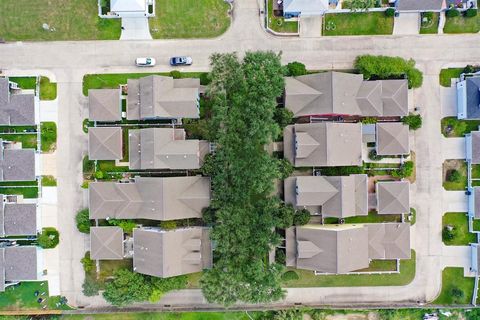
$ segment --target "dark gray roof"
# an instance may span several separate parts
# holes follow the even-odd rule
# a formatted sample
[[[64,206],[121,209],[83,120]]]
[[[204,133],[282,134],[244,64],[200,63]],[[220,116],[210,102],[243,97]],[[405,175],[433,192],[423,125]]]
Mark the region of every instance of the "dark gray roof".
[[[466,80],[466,91],[467,115],[467,119],[480,119],[480,76],[473,77],[468,77]]]
[[[37,280],[38,278],[37,258],[38,250],[35,246],[18,246],[14,247],[0,248],[0,251],[4,251],[4,263],[0,270],[3,269],[5,273],[5,281],[20,281]]]
[[[397,4],[396,4],[398,12],[399,11],[439,11],[441,10],[443,6],[444,0],[397,0]]]
[[[0,78],[0,125],[35,125],[35,98],[34,94],[14,94],[9,92],[9,82],[8,78]]]
[[[6,149],[3,147],[3,143],[0,138],[0,144],[2,149],[0,151],[0,181],[33,181],[36,179],[35,170],[35,151],[32,149]]]
[[[3,202],[0,206],[3,210],[2,211],[3,222],[2,224],[3,230],[0,230],[0,236],[31,235],[37,235],[37,204],[13,203],[6,203],[3,207]]]
[[[473,188],[474,204],[474,210],[475,218],[479,219],[480,217],[480,187],[475,187]]]
[[[473,164],[480,164],[480,131],[472,131],[471,134],[471,159],[472,157],[471,162]]]
[[[165,278],[175,276],[198,272],[211,267],[212,263],[212,253],[211,242],[209,238],[209,228],[193,227],[186,229],[179,229],[168,231],[164,231],[157,228],[148,228],[134,229],[133,234],[133,265],[134,271],[144,274]]]
[[[410,223],[374,223],[365,225],[368,227],[369,249],[369,259],[410,259],[411,254],[410,237]]]

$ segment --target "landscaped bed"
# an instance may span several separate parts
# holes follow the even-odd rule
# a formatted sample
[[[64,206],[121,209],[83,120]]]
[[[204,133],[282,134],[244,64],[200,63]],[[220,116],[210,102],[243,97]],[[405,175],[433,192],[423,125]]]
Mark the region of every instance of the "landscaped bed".
[[[471,305],[475,278],[471,277],[464,277],[464,269],[462,268],[447,267],[443,270],[442,275],[442,289],[439,296],[431,304],[438,305]]]
[[[384,12],[369,12],[365,13],[349,13],[327,14],[324,17],[324,24],[323,35],[327,36],[348,35],[385,35],[392,34],[394,21],[393,17],[387,17]]]
[[[472,131],[478,130],[480,124],[480,120],[459,120],[455,117],[446,117],[441,120],[441,131],[444,136],[448,138],[451,137],[464,137],[468,133]]]
[[[416,264],[415,263],[416,256],[414,251],[412,249],[412,255],[410,260],[401,260],[400,265],[400,273],[390,274],[340,275],[315,275],[313,271],[294,269],[289,269],[295,271],[300,278],[296,280],[283,281],[283,286],[288,288],[297,287],[345,287],[368,286],[398,286],[405,285],[411,282],[415,275]],[[391,265],[391,262],[377,264],[376,267]]]
[[[56,147],[57,137],[57,128],[55,123],[53,122],[42,122],[41,125],[41,148],[43,153],[50,153],[54,151],[55,151]]]
[[[2,14],[2,19],[0,19],[0,38],[11,41],[22,40],[105,40],[110,39],[114,40],[119,39],[121,31],[121,19],[100,19],[98,16],[97,0],[38,0],[34,1],[28,0],[16,0],[14,1],[0,1],[0,11]],[[43,30],[43,24],[48,24],[49,30]]]
[[[467,186],[467,166],[465,160],[446,160],[443,164],[443,186],[446,190],[451,191],[458,191],[465,190]]]
[[[454,17],[447,17],[444,28],[444,33],[478,33],[480,30],[480,16],[478,15],[475,17],[470,17],[470,18],[462,16]]]
[[[276,32],[283,33],[298,33],[298,21],[287,21],[282,17],[276,17],[273,12],[273,1],[277,1],[275,0],[267,0],[268,4],[268,24],[269,28]]]
[[[475,234],[469,233],[468,222],[468,217],[466,213],[462,212],[450,212],[444,214],[442,220],[442,229],[443,231],[442,236],[443,242],[447,245],[465,246],[475,242],[477,238]],[[452,230],[447,230],[449,226]]]
[[[156,0],[156,4],[155,17],[149,19],[150,31],[152,37],[156,39],[167,38],[210,38],[219,36],[227,30],[230,24],[230,18],[228,14],[230,7],[224,0],[177,0],[173,1],[167,0]]]

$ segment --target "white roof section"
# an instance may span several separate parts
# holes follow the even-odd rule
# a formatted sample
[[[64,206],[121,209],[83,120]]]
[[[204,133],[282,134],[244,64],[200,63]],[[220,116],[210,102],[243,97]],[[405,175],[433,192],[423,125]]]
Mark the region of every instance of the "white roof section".
[[[292,13],[298,12],[304,15],[322,14],[324,12],[329,9],[329,4],[328,0],[284,0],[283,11],[287,13],[291,12]]]
[[[113,12],[129,12],[142,11],[146,11],[147,7],[146,0],[110,0],[110,10]]]

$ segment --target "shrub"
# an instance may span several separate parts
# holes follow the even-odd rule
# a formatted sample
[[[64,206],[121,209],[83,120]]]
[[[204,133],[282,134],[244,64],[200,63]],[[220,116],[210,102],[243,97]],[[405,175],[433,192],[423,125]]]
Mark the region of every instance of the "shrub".
[[[407,70],[406,74],[407,74],[409,86],[409,88],[420,88],[423,82],[423,75],[421,71],[415,68],[413,68],[408,70]]]
[[[395,170],[392,172],[392,176],[398,178],[404,178],[409,177],[412,175],[414,167],[414,163],[411,161],[405,161],[407,162],[403,163],[399,169]]]
[[[83,290],[82,291],[85,296],[89,297],[93,296],[97,296],[99,293],[100,288],[100,284],[93,278],[89,276],[86,276],[84,282],[82,286]]]
[[[442,239],[445,243],[446,242],[453,240],[456,236],[456,229],[449,226],[445,226],[442,231]]]
[[[111,219],[110,220],[109,218],[108,223],[113,226],[117,226],[121,228],[126,233],[132,233],[134,228],[138,225],[137,224],[135,221],[131,220]]]
[[[351,166],[344,166],[340,167],[321,167],[320,169],[321,175],[328,176],[339,176],[355,174],[359,174],[364,173],[364,169],[363,167]]]
[[[362,124],[375,124],[379,121],[375,118],[371,117],[367,117],[362,119]]]
[[[277,211],[277,215],[276,216],[279,222],[275,225],[280,228],[288,228],[292,226],[294,224],[295,210],[291,204],[281,204],[278,209]]]
[[[148,280],[149,278],[141,274],[124,269],[119,269],[114,274],[114,279],[106,284],[104,293],[103,294],[105,300],[116,306],[121,306],[135,302],[139,302],[148,300],[153,290],[151,285]]]
[[[83,173],[86,174],[91,174],[94,172],[95,168],[95,163],[93,160],[89,160],[88,156],[85,156],[83,159]]]
[[[389,17],[393,17],[395,14],[395,9],[393,8],[387,8],[389,9],[385,10],[385,16]]]
[[[95,266],[95,261],[90,258],[90,251],[86,251],[85,255],[81,260],[85,273],[89,273],[90,271],[94,270]]]
[[[170,76],[175,79],[180,79],[182,76],[181,72],[177,70],[174,70],[170,72]]]
[[[104,178],[104,174],[103,171],[99,170],[95,172],[95,178],[98,179],[102,179]]]
[[[84,180],[82,184],[81,183],[81,188],[84,189],[88,189],[89,187],[89,185],[90,181],[88,180]]]
[[[287,178],[293,173],[294,169],[293,165],[291,164],[289,160],[285,159],[280,159],[277,161],[278,165],[280,174],[280,179],[284,180],[285,179]]]
[[[161,221],[159,225],[160,227],[161,228],[165,230],[172,230],[177,228],[177,222],[175,220],[172,220],[168,221]]]
[[[375,161],[379,161],[383,159],[384,157],[377,154],[376,150],[374,149],[373,149],[369,152],[368,156],[370,160]]]
[[[293,117],[294,116],[293,112],[285,108],[276,108],[275,111],[274,115],[274,119],[281,129],[283,129],[288,125],[292,123]]]
[[[43,228],[42,233],[38,234],[37,241],[38,245],[44,249],[47,249],[54,248],[58,245],[59,241],[59,233],[55,228],[51,227],[45,227],[47,228]]]
[[[286,271],[286,272],[282,274],[281,279],[284,281],[298,280],[299,278],[298,274],[294,271],[290,270],[291,271]]]
[[[293,223],[296,226],[300,226],[308,224],[308,223],[310,220],[311,216],[310,212],[306,209],[303,209],[296,211],[294,216]]]
[[[307,73],[307,71],[305,65],[302,63],[296,61],[287,64],[287,75],[290,76],[297,76],[306,75]]]
[[[275,262],[281,265],[285,265],[286,261],[286,256],[284,250],[277,248],[275,251]]]
[[[477,16],[478,12],[478,10],[473,8],[470,8],[466,10],[464,14],[465,16],[465,17],[469,18]]]
[[[460,172],[457,170],[454,169],[447,172],[447,181],[450,182],[460,182],[462,180],[462,176]]]
[[[449,9],[445,12],[446,16],[450,18],[459,16],[460,14],[460,13],[457,9],[453,8]]]
[[[416,130],[422,127],[422,117],[418,114],[409,114],[409,115],[402,118],[402,122],[406,125],[408,125],[410,130]]]
[[[215,209],[212,208],[212,207],[209,207],[202,209],[202,218],[205,224],[210,225],[214,224],[216,221]]]
[[[423,17],[429,19],[429,20],[433,19],[434,15],[433,12],[424,12],[422,15]]]
[[[76,224],[78,231],[87,234],[91,233],[90,232],[90,228],[92,225],[91,221],[89,218],[89,209],[87,208],[81,210],[77,212],[76,218]]]
[[[460,299],[464,297],[464,291],[460,289],[457,287],[453,287],[451,290],[451,296],[455,298]]]
[[[200,75],[200,84],[203,85],[208,85],[211,81],[209,74],[210,73],[205,72]]]

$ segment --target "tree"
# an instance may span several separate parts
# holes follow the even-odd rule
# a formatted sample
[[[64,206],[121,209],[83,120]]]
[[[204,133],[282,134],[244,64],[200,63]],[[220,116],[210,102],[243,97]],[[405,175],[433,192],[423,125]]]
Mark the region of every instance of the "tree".
[[[454,170],[449,170],[447,173],[447,181],[450,182],[460,182],[462,180],[462,176],[460,172],[458,170],[452,169]]]
[[[292,123],[294,114],[288,109],[279,107],[275,109],[274,118],[280,128],[283,129],[288,125]]]
[[[95,261],[90,258],[90,251],[86,251],[85,255],[81,260],[85,273],[87,273],[95,269]]]
[[[83,284],[82,285],[82,291],[85,296],[89,297],[93,296],[97,296],[99,293],[100,288],[100,284],[93,278],[89,276],[86,276]]]
[[[306,209],[302,209],[297,211],[296,211],[294,216],[294,220],[293,224],[296,226],[300,226],[308,224],[308,223],[310,220],[311,216],[310,212]]]
[[[145,277],[141,274],[124,269],[119,269],[114,274],[114,279],[106,284],[103,294],[104,298],[110,303],[117,306],[121,306],[137,302],[147,301],[151,296],[153,289],[152,287]]]
[[[392,172],[392,176],[398,178],[404,178],[409,177],[413,174],[414,164],[412,161],[406,161],[401,165],[399,169],[395,170]]]
[[[277,163],[278,163],[279,177],[279,178],[283,180],[286,179],[293,173],[294,169],[293,165],[292,165],[288,159],[279,159]]]
[[[277,227],[282,228],[288,228],[292,226],[294,222],[295,208],[294,210],[293,205],[289,204],[280,204],[278,210],[277,209],[278,217],[277,215],[278,219]]]
[[[125,233],[132,233],[134,228],[138,227],[136,222],[132,220],[114,219],[109,219],[108,222],[111,226],[117,226],[121,228],[122,228]]]
[[[411,112],[408,116],[405,116],[402,118],[402,122],[406,125],[408,125],[410,130],[416,130],[422,127],[422,119],[421,115],[417,114],[412,114]]]
[[[306,75],[307,73],[307,71],[305,65],[302,63],[296,61],[287,64],[287,76],[297,76]]]
[[[393,17],[395,14],[395,9],[393,8],[387,8],[385,11],[385,16],[389,17]]]
[[[464,291],[461,289],[457,287],[453,287],[450,291],[451,296],[455,299],[452,299],[457,303],[463,299],[464,297]]]
[[[166,278],[150,277],[150,281],[152,286],[152,292],[148,300],[153,303],[156,302],[166,293],[173,290],[177,290],[185,288],[187,284],[187,276],[184,275],[180,276]]]
[[[90,232],[90,228],[92,225],[91,221],[89,218],[89,209],[87,208],[79,211],[78,212],[76,216],[76,225],[78,230],[83,233],[89,234]]]
[[[51,227],[45,227],[47,228],[43,228],[42,232],[37,236],[37,241],[38,245],[44,249],[49,249],[54,248],[58,245],[59,241],[59,233],[55,228]]]
[[[212,208],[212,207],[209,207],[202,209],[202,218],[206,225],[213,225],[216,221],[216,216],[215,209]]]

